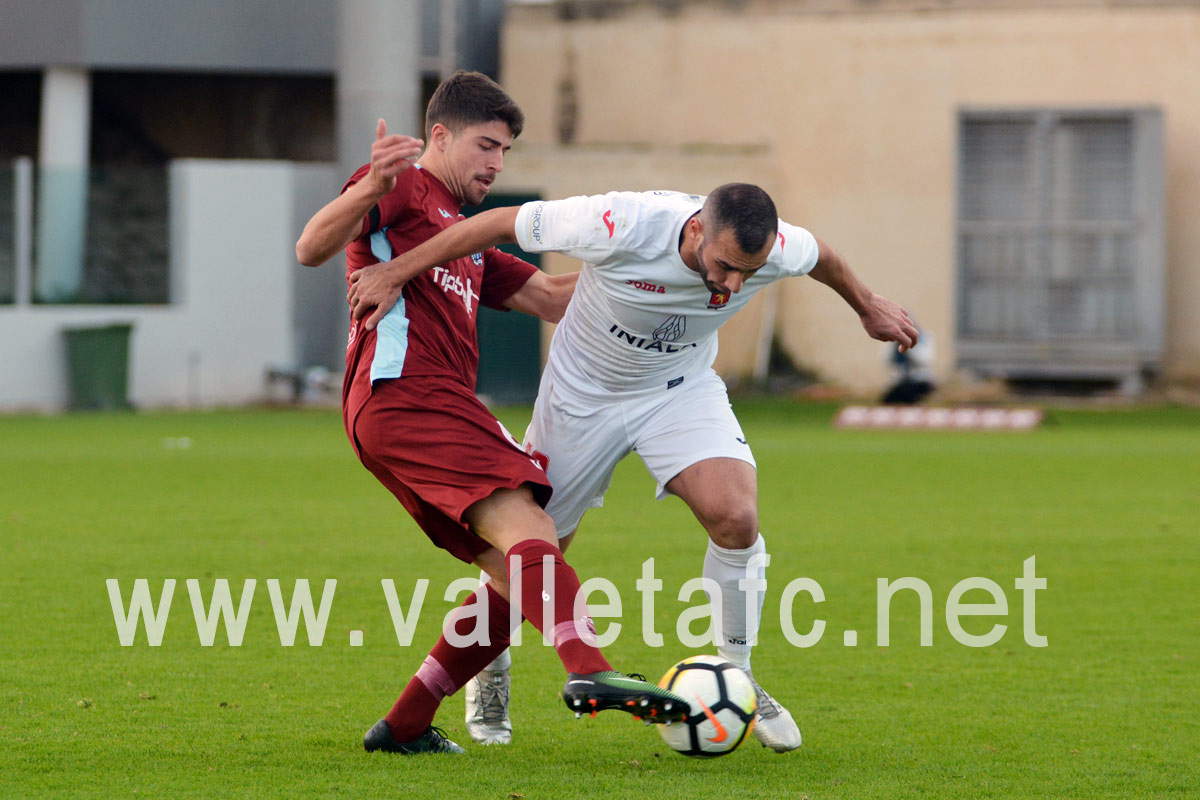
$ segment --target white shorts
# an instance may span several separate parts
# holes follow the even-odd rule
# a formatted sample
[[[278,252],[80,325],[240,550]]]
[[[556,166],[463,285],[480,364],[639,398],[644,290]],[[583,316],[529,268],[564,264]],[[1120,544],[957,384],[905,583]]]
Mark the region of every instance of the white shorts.
[[[575,530],[587,508],[601,507],[615,467],[630,451],[636,451],[658,484],[656,497],[661,500],[669,494],[664,485],[692,464],[711,458],[735,458],[755,465],[753,455],[730,404],[724,382],[711,370],[688,378],[676,387],[601,398],[581,395],[557,383],[548,369],[544,376],[524,443],[549,457],[547,473],[554,492],[546,510],[554,522],[560,539]]]

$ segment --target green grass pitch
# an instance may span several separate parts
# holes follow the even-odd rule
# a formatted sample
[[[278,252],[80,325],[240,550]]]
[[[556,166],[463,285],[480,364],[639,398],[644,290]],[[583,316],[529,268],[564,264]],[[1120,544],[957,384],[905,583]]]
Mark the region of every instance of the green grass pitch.
[[[361,734],[384,714],[437,636],[447,583],[472,572],[431,547],[395,502],[354,459],[335,411],[275,411],[0,418],[0,797],[145,797],[732,798],[1197,797],[1200,789],[1200,417],[1196,410],[1054,411],[1047,425],[1032,433],[847,432],[830,429],[831,407],[745,399],[734,402],[759,460],[761,525],[773,556],[756,675],[799,719],[806,741],[800,752],[776,756],[752,740],[726,759],[688,760],[667,750],[655,732],[616,712],[578,721],[560,704],[561,666],[529,625],[514,656],[514,745],[490,750],[468,742],[459,696],[445,703],[437,722],[469,750],[466,756],[405,758],[362,752]],[[607,653],[618,668],[657,676],[690,652],[675,636],[679,586],[700,571],[705,537],[682,503],[652,501],[653,484],[635,457],[621,464],[604,508],[589,515],[569,557],[583,578],[603,575],[622,591],[624,631]],[[117,577],[127,603],[134,578],[148,578],[155,601],[166,577],[178,581],[161,646],[120,645],[104,581]],[[325,578],[338,580],[322,647],[310,647],[302,625],[294,647],[281,647],[266,583],[279,578],[286,599],[296,578],[308,578],[318,597]],[[185,581],[197,578],[207,600],[217,577],[229,579],[236,600],[246,577],[258,581],[242,646],[231,647],[220,627],[213,647],[200,646]],[[1008,615],[961,618],[969,634],[1008,625],[999,643],[978,649],[958,643],[946,625],[946,597],[957,582],[975,576],[993,579],[1005,593]],[[917,594],[903,591],[891,601],[891,646],[876,645],[876,581],[920,577],[933,590],[932,646],[920,647]],[[405,610],[416,577],[432,582],[412,647],[398,646],[380,581],[392,577]],[[803,634],[820,618],[827,626],[819,644],[799,649],[785,639],[778,610],[784,585],[803,576],[819,582],[826,601],[797,596],[792,623]],[[656,597],[655,625],[667,644],[650,649],[640,637],[641,599],[633,584],[650,556],[665,587]],[[1036,628],[1048,647],[1027,645],[1021,592],[1013,585],[1031,555],[1048,588],[1036,593]],[[510,430],[523,431],[528,411],[501,412]],[[987,602],[987,593],[974,589],[963,601]]]

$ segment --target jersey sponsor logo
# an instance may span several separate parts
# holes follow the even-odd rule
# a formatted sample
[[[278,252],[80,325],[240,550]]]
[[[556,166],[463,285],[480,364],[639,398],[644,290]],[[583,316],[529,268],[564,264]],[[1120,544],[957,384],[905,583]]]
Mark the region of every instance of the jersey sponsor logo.
[[[652,335],[655,340],[667,342],[674,342],[679,340],[684,334],[686,330],[686,315],[674,315],[669,317],[657,328],[653,331]]]
[[[602,219],[608,231],[609,239],[613,237],[615,229],[615,223],[610,219],[611,215],[611,210],[606,210],[602,217]]]
[[[531,214],[530,221],[530,238],[538,244],[542,243],[541,233],[542,221],[542,216],[544,204],[539,202],[534,208]]]
[[[696,343],[691,343],[679,346],[659,340],[649,339],[621,329],[618,325],[614,324],[609,328],[609,333],[614,335],[617,340],[643,351],[652,351],[664,353],[678,353],[690,348],[698,347]]]
[[[721,293],[713,292],[707,304],[707,308],[714,309],[723,308],[729,301],[732,293],[726,292]]]
[[[665,287],[657,285],[653,283],[637,280],[628,280],[624,283],[638,289],[649,292],[661,294],[665,294]]]
[[[480,298],[479,294],[475,293],[471,279],[456,275],[444,267],[438,265],[432,269],[433,282],[448,294],[454,294],[463,300],[468,316],[473,313],[474,302]]]

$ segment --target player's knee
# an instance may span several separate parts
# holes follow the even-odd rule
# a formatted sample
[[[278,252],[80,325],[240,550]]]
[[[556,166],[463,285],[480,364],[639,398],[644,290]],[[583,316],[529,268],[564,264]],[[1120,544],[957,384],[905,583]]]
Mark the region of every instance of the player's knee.
[[[506,553],[519,542],[530,539],[538,539],[557,545],[556,529],[551,519],[534,499],[528,487],[524,486],[515,489],[502,489],[471,505],[464,513],[464,518],[476,534],[501,552]]]
[[[535,539],[546,542],[558,547],[559,543],[556,529],[551,519],[540,506],[531,501],[523,509],[521,514],[511,520],[511,525],[504,535],[505,540],[511,545],[521,541]]]
[[[721,510],[710,519],[706,527],[713,542],[718,546],[726,549],[741,550],[753,546],[759,535],[757,509],[751,504],[738,504]]]
[[[529,534],[528,538],[537,538],[559,547],[559,539],[557,535],[557,531],[551,518],[538,508],[536,512],[531,515]]]

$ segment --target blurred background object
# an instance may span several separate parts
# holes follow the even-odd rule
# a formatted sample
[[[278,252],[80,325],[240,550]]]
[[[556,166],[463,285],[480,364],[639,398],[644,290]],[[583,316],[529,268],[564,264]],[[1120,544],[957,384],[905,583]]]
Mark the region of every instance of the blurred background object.
[[[880,401],[887,404],[911,405],[921,402],[937,388],[932,370],[935,355],[934,338],[931,332],[919,328],[920,336],[917,346],[902,352],[898,345],[890,344],[885,347],[885,356],[892,369],[892,381]]]

